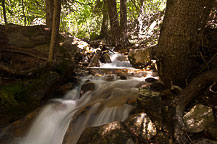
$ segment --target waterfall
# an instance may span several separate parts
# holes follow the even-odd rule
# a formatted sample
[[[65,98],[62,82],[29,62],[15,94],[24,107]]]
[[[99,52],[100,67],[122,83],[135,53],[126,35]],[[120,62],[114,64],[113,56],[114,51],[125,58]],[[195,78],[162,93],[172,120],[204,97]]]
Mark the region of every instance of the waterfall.
[[[78,140],[84,129],[89,127],[98,126],[115,121],[123,121],[127,118],[129,113],[134,109],[134,106],[130,104],[133,100],[135,102],[138,95],[138,91],[137,86],[144,79],[134,79],[122,80],[110,81],[110,82],[99,79],[100,80],[90,80],[95,86],[95,90],[87,92],[81,96],[80,93],[80,86],[70,91],[61,99],[56,99],[52,100],[49,104],[45,105],[42,110],[34,121],[32,125],[26,135],[26,136],[16,143],[21,144],[76,144]]]
[[[118,69],[123,68],[132,68],[132,66],[128,60],[127,55],[119,54],[121,53],[113,52],[115,53],[110,53],[111,57],[110,56],[112,63],[100,63],[100,67],[103,68],[120,68]]]

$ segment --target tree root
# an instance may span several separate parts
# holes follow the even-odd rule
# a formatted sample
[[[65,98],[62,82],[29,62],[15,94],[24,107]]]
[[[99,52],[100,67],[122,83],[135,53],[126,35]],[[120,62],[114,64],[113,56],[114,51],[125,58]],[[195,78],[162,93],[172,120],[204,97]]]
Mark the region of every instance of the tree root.
[[[193,79],[190,83],[177,97],[175,101],[176,107],[174,119],[175,128],[174,131],[174,137],[176,141],[176,143],[181,144],[185,144],[190,143],[186,135],[185,126],[183,120],[183,114],[186,107],[189,103],[205,89],[209,87],[214,81],[217,81],[217,68],[210,70],[199,75]]]
[[[34,54],[19,50],[11,49],[3,49],[5,50],[0,50],[1,53],[8,53],[6,52],[17,54],[23,55],[35,58],[42,60],[47,60],[47,58],[40,57],[35,55]]]
[[[6,65],[0,65],[0,76],[5,77],[6,74],[10,79],[10,77],[21,78],[31,78],[35,76],[46,69],[47,69],[47,63],[40,66],[40,67],[28,69],[29,70],[22,70],[18,71],[5,66]]]

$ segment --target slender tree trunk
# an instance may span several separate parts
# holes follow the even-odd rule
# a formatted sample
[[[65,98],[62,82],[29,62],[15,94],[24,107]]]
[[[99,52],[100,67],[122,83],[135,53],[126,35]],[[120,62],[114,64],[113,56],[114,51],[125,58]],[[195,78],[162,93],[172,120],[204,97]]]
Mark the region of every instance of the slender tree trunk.
[[[101,32],[100,33],[101,37],[105,37],[107,35],[108,29],[108,1],[106,0],[104,0],[103,8],[102,13],[103,11],[103,19],[101,28]]]
[[[193,70],[198,69],[196,60],[192,59],[193,56],[197,55],[197,48],[198,48],[195,44],[195,38],[198,33],[198,29],[203,29],[204,23],[206,23],[208,16],[213,0],[184,0],[180,1],[172,0],[168,0],[167,3],[166,13],[161,30],[158,46],[157,52],[157,56],[158,72],[161,79],[169,86],[172,84],[178,85],[184,87],[189,76]]]
[[[52,27],[53,16],[54,6],[54,0],[45,0],[46,6],[46,26],[51,29]]]
[[[26,27],[26,17],[25,13],[24,0],[21,0],[22,8],[23,16],[24,20],[24,24]]]
[[[49,52],[49,56],[48,60],[51,65],[53,64],[54,58],[54,49],[56,45],[58,40],[59,30],[60,19],[61,7],[61,0],[54,0],[54,8],[53,17],[52,30],[51,39]]]
[[[128,43],[127,32],[127,8],[126,3],[127,5],[127,0],[120,0],[120,18],[121,34],[121,40],[122,38],[121,42],[123,47],[125,48]]]
[[[5,5],[5,0],[2,0],[2,2],[3,12],[5,25],[7,25],[7,19]]]
[[[144,2],[144,0],[140,0],[140,10],[138,20],[138,27],[137,25],[138,33],[138,38],[140,39],[142,36],[143,30],[142,32],[143,26],[143,19],[145,15]]]
[[[114,44],[117,45],[119,43],[120,35],[119,22],[117,10],[116,5],[116,0],[108,0],[108,7],[110,22],[111,30]]]

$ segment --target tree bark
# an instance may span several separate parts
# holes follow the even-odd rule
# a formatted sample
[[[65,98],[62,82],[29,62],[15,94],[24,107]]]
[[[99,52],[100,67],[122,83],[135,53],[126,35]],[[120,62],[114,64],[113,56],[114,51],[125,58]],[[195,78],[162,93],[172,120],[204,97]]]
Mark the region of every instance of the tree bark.
[[[121,42],[123,47],[125,48],[128,43],[127,30],[127,8],[126,3],[127,5],[127,0],[120,0],[120,18],[121,34]]]
[[[54,0],[54,10],[53,15],[52,30],[51,39],[49,51],[49,56],[48,61],[52,66],[54,59],[54,49],[56,45],[58,40],[59,30],[60,19],[61,7],[61,0]]]
[[[45,0],[46,8],[46,26],[51,29],[52,27],[53,16],[54,6],[54,0]]]
[[[167,3],[166,13],[161,30],[158,46],[157,55],[158,72],[160,77],[166,85],[171,86],[169,85],[174,84],[183,87],[186,85],[186,82],[193,69],[197,69],[196,60],[193,60],[191,57],[197,55],[197,48],[198,48],[195,44],[195,38],[198,33],[198,29],[203,29],[204,23],[206,23],[207,18],[213,2],[213,0],[206,0],[208,1],[200,0],[184,0],[180,1],[172,0],[168,0]],[[209,11],[206,14],[205,11]]]
[[[2,2],[3,12],[5,25],[7,25],[7,19],[5,5],[5,0],[2,0]]]
[[[108,1],[106,0],[104,0],[103,9],[102,11],[103,15],[103,19],[101,29],[100,36],[102,37],[106,37],[107,36],[108,28]]]
[[[114,44],[117,45],[119,42],[120,36],[119,21],[117,10],[116,5],[116,0],[108,0],[108,8],[110,21],[111,31],[113,39]]]
[[[142,32],[143,34],[142,30],[143,26],[143,17],[145,16],[144,1],[145,0],[140,0],[140,10],[138,20],[138,27],[137,25],[138,33],[138,38],[140,39],[142,36]]]

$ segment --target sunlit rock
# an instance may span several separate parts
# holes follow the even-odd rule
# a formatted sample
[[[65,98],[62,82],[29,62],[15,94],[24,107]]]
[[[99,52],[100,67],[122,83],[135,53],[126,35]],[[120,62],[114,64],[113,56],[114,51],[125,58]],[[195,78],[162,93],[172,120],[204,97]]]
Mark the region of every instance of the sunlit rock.
[[[137,101],[137,105],[138,111],[143,111],[147,113],[148,115],[153,121],[158,128],[161,129],[162,122],[161,109],[161,99],[160,92],[157,92],[153,91],[146,87],[142,88],[140,88],[139,98],[138,96]]]
[[[213,111],[212,108],[209,107],[201,104],[198,104],[194,106],[189,112],[185,114],[183,118],[184,122],[186,125],[187,131],[192,133],[196,133],[201,132],[214,121]]]
[[[134,140],[135,138],[133,139],[131,134],[126,130],[120,122],[115,121],[115,122],[110,123],[102,126],[90,128],[86,129],[81,136],[77,144],[114,144],[135,144]]]
[[[128,56],[131,64],[132,64],[133,67],[138,68],[143,68],[147,66],[147,65],[151,63],[151,52],[152,48],[151,47],[149,48],[135,49],[131,49]]]
[[[149,140],[155,136],[156,136],[157,132],[156,126],[155,125],[151,120],[146,113],[142,113],[138,114],[131,116],[125,121],[125,125],[127,126],[131,133],[132,133],[135,135],[141,136],[139,137],[143,139],[143,141],[148,140]]]

